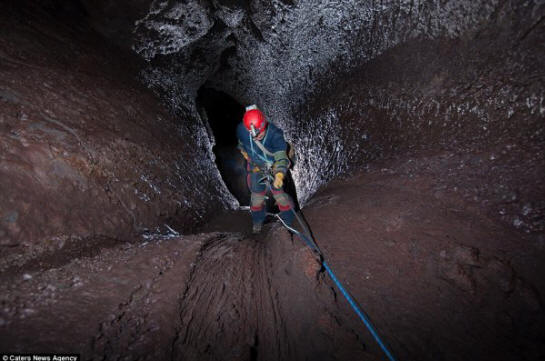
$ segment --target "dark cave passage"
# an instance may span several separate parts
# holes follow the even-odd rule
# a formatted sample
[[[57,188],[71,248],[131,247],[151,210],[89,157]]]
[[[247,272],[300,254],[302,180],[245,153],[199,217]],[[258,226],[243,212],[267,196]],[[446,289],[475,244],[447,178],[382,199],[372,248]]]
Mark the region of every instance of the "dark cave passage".
[[[228,189],[235,197],[239,202],[241,206],[249,206],[250,198],[246,183],[246,178],[245,161],[237,149],[236,128],[242,119],[244,112],[244,107],[233,98],[226,93],[210,88],[203,87],[199,89],[196,101],[202,117],[205,112],[206,119],[214,136],[215,144],[213,151],[216,157],[216,164]]]

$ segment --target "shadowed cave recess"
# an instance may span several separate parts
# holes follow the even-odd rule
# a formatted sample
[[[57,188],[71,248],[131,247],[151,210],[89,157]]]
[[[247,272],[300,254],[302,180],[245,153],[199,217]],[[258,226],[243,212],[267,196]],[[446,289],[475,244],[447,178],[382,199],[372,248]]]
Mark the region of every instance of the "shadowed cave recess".
[[[247,105],[257,104],[296,150],[296,161],[290,172],[292,192],[328,263],[368,315],[397,360],[545,360],[545,183],[545,5],[544,1],[388,0],[378,1],[312,0],[18,1],[10,0],[0,3],[0,354],[76,353],[86,360],[381,360],[387,359],[305,243],[272,219],[260,234],[251,234],[250,214],[239,207],[249,204],[244,161],[236,149],[235,129]]]
[[[209,127],[212,138],[215,144],[213,148],[217,167],[225,182],[228,189],[238,201],[240,205],[249,206],[250,202],[250,198],[246,182],[246,169],[245,162],[237,149],[236,129],[243,116],[245,108],[225,93],[206,88],[200,88],[196,101],[197,108],[202,110],[199,113]]]

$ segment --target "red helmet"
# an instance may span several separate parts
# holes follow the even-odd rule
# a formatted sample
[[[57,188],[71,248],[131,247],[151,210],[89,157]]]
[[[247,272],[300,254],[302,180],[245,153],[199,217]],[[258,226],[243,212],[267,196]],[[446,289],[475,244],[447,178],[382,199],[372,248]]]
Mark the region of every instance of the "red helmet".
[[[251,135],[255,137],[266,129],[267,125],[267,121],[263,113],[256,107],[248,107],[246,112],[243,117],[243,121],[244,125]]]

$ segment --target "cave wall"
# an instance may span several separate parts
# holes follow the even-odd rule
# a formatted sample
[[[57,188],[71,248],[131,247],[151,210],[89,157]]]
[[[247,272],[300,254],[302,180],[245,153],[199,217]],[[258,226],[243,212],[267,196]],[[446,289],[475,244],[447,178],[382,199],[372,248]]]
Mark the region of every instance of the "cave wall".
[[[451,172],[460,181],[444,185],[455,189],[468,179],[464,197],[492,204],[499,217],[528,232],[542,231],[543,199],[539,176],[543,169],[543,31],[544,5],[540,2],[398,1],[394,2],[308,1],[139,1],[131,10],[107,0],[79,3],[50,0],[39,7],[9,2],[3,4],[2,69],[2,177],[8,180],[2,183],[2,243],[7,247],[48,238],[53,245],[94,234],[117,235],[158,224],[174,215],[181,215],[181,229],[201,220],[212,208],[237,206],[214,165],[214,136],[194,104],[198,91],[203,85],[224,91],[242,104],[259,103],[271,120],[279,124],[295,147],[299,157],[293,173],[302,205],[323,185],[339,175],[365,167],[368,162],[417,151],[449,151],[456,156],[444,167],[468,169],[465,173]],[[139,70],[139,79],[168,106],[168,113],[130,77]],[[145,60],[138,65],[124,50],[134,50]],[[479,184],[480,175],[486,173],[490,181]],[[490,186],[496,178],[502,180],[496,188]],[[106,44],[110,40],[124,51]]]
[[[304,142],[298,146],[329,153],[329,158],[307,156],[303,161],[309,163],[299,169],[299,176],[309,180],[308,187],[312,189],[343,172],[349,172],[380,159],[402,157],[413,164],[406,167],[425,169],[442,182],[443,189],[458,192],[460,197],[488,209],[491,215],[524,232],[542,236],[545,229],[545,189],[542,180],[545,169],[545,60],[545,41],[544,6],[505,2],[488,21],[487,26],[455,38],[440,37],[434,40],[419,38],[398,45],[356,69],[322,82],[323,91],[296,111],[300,120],[295,131]],[[335,130],[336,137],[311,138],[310,134],[317,133],[324,125]],[[307,171],[320,166],[331,171],[318,173]]]
[[[30,258],[60,249],[92,247],[99,237],[113,237],[123,240],[132,234],[154,229],[166,223],[181,232],[189,232],[213,210],[229,207],[220,178],[211,158],[207,157],[207,145],[201,144],[188,124],[196,122],[181,114],[178,118],[169,114],[152,93],[138,82],[135,77],[140,66],[135,56],[112,46],[87,26],[83,12],[72,12],[65,18],[55,2],[45,6],[5,1],[0,11],[0,108],[0,245],[2,249],[1,268],[23,263]]]
[[[173,1],[153,2],[147,15],[136,23],[134,50],[148,60],[149,67],[143,73],[143,80],[167,102],[176,106],[193,104],[197,89],[203,84],[226,92],[243,104],[257,103],[271,119],[284,129],[287,137],[295,146],[300,157],[293,173],[301,203],[305,203],[317,189],[329,180],[362,164],[354,160],[365,153],[365,160],[379,158],[386,154],[381,148],[390,147],[387,133],[371,139],[348,137],[340,120],[341,112],[368,114],[378,105],[389,108],[371,123],[371,119],[350,124],[357,129],[371,128],[387,132],[396,130],[380,126],[389,115],[398,121],[413,122],[415,126],[402,128],[405,140],[419,148],[421,125],[428,121],[426,113],[437,110],[440,114],[435,121],[435,133],[444,132],[443,144],[456,138],[439,124],[439,118],[449,118],[448,122],[469,133],[482,127],[482,122],[492,121],[496,113],[492,108],[514,102],[515,120],[530,112],[532,120],[525,129],[535,129],[537,119],[542,116],[542,84],[535,83],[521,89],[520,82],[526,81],[528,68],[535,73],[542,63],[536,57],[542,49],[535,41],[530,41],[543,27],[543,4],[538,1],[337,1],[223,1],[194,0],[186,2]],[[334,86],[342,94],[333,101],[321,96],[324,105],[314,112],[312,99]],[[489,88],[488,95],[481,89],[479,106],[456,97],[467,97],[471,93],[460,90],[464,86],[476,89]],[[463,73],[449,99],[434,97],[433,92],[447,91],[449,77],[454,79]],[[375,83],[358,86],[349,83],[350,74],[362,73],[367,66],[369,76],[357,81]],[[365,99],[352,96],[343,87],[352,86],[354,92],[367,91]],[[491,82],[497,78],[506,86],[491,90]],[[505,60],[496,49],[509,50],[513,56]],[[519,42],[527,55],[517,56]],[[401,94],[400,85],[407,92],[416,90],[418,94]],[[443,60],[435,60],[433,53],[437,51]],[[457,117],[463,115],[466,122],[456,122]],[[448,56],[455,56],[458,62],[449,60]],[[403,69],[407,61],[412,70]],[[381,61],[391,65],[380,68]]]

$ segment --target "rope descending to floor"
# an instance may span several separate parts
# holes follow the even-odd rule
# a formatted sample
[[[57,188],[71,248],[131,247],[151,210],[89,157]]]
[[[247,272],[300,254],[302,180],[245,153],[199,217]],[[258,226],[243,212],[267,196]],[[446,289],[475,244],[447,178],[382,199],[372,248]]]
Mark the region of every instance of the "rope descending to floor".
[[[271,214],[279,219],[284,226],[286,228],[304,241],[319,258],[320,263],[328,273],[330,277],[346,299],[355,312],[365,325],[371,334],[379,345],[390,361],[396,361],[392,353],[381,339],[368,317],[358,305],[354,298],[349,293],[338,279],[326,261],[324,256],[314,240],[308,228],[302,219],[295,211],[293,207],[291,209],[302,228],[306,234],[304,234],[287,225],[278,214]]]

